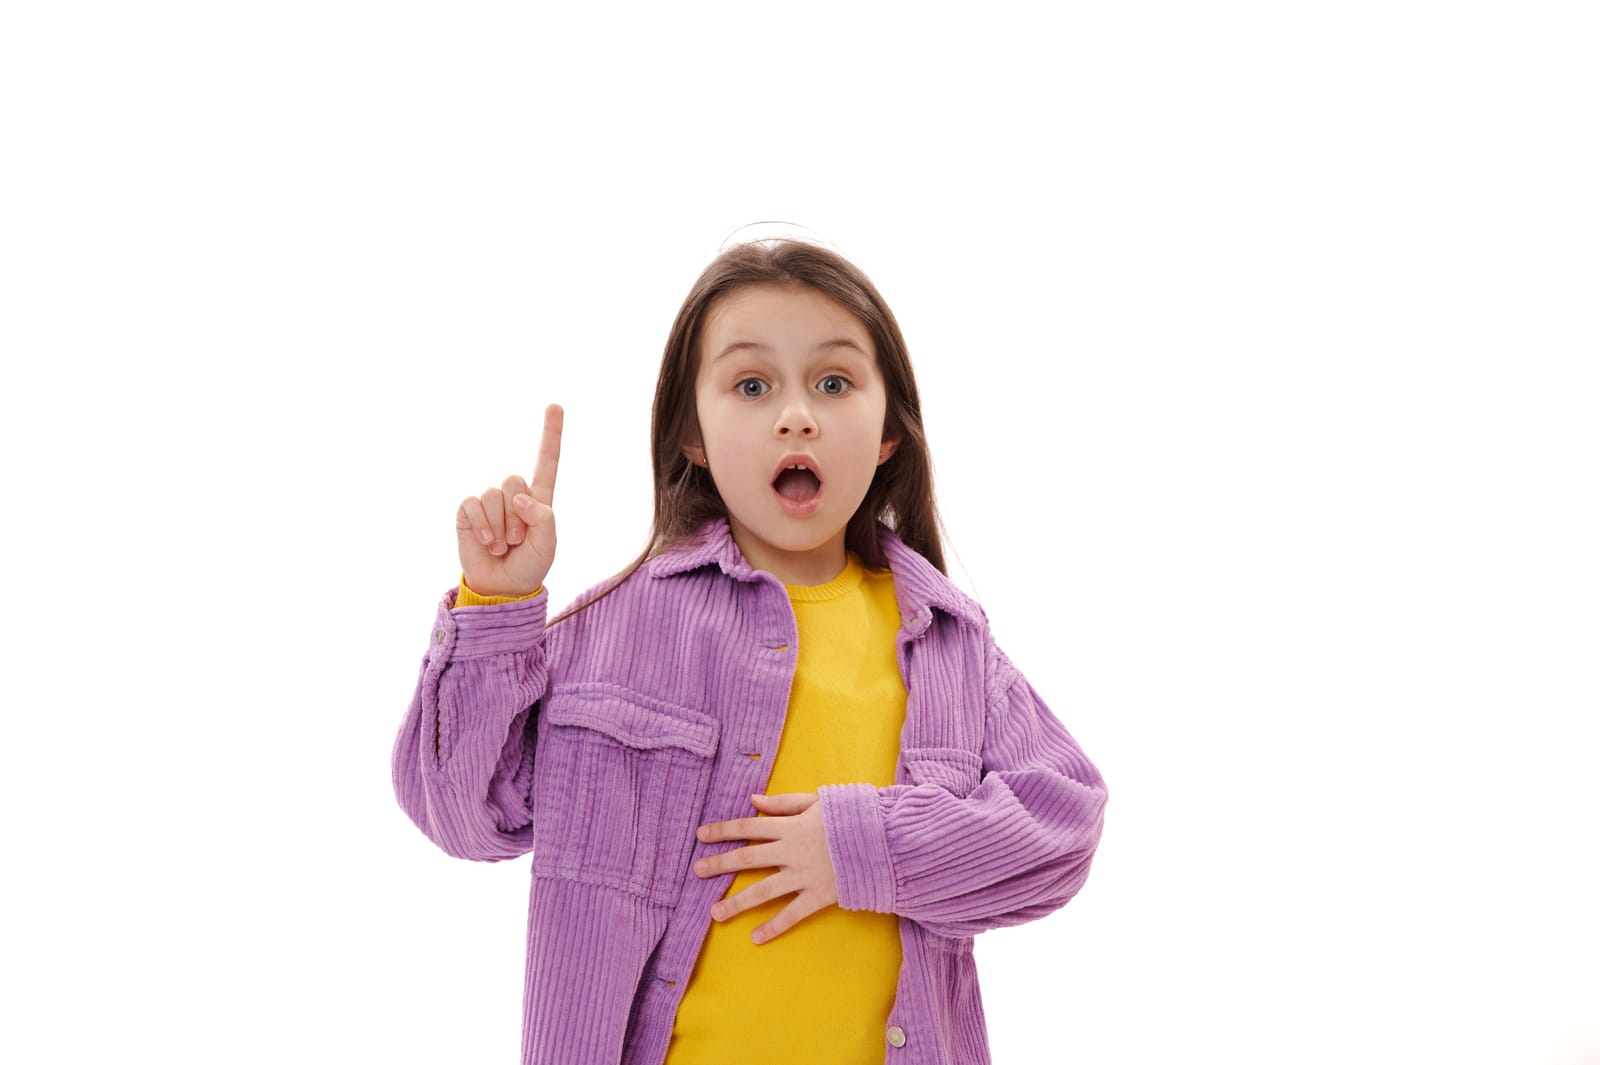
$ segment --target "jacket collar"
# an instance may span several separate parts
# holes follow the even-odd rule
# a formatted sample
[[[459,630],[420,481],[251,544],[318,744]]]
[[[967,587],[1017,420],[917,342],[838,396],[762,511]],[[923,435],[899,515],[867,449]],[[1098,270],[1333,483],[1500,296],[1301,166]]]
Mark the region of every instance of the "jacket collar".
[[[880,523],[878,527],[881,546],[894,578],[895,593],[904,626],[913,637],[926,630],[932,620],[932,609],[937,608],[952,617],[981,628],[986,623],[981,608],[922,556],[904,544],[890,529]],[[653,579],[667,578],[714,565],[732,579],[749,582],[760,579],[739,551],[725,517],[706,523],[696,534],[650,558],[643,566]]]

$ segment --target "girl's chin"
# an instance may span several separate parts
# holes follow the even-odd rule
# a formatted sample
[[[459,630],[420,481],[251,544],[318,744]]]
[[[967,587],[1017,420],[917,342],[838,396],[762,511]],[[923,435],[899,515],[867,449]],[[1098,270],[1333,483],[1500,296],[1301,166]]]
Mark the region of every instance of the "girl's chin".
[[[776,563],[786,560],[798,561],[809,560],[827,563],[843,557],[845,528],[824,530],[815,522],[799,525],[791,523],[787,518],[770,519],[750,525],[733,516],[730,520],[730,527],[736,544],[749,562],[756,568],[773,570]]]

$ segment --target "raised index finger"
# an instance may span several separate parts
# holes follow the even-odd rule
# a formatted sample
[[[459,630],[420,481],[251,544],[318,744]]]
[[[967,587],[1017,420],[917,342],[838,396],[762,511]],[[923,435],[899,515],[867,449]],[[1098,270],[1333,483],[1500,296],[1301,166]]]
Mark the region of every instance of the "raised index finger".
[[[560,455],[560,447],[564,416],[563,407],[552,403],[546,408],[543,432],[537,461],[528,494],[535,500],[549,506],[553,505],[553,495]]]

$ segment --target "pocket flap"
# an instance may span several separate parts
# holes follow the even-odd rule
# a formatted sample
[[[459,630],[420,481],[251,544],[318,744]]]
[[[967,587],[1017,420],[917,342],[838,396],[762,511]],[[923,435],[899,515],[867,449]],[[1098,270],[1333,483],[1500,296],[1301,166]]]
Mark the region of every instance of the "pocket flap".
[[[585,686],[581,688],[553,691],[540,711],[550,724],[579,726],[603,733],[625,745],[636,749],[680,748],[704,757],[714,756],[719,723],[709,715],[654,700],[610,686]]]
[[[906,773],[913,784],[936,784],[963,798],[978,786],[981,774],[981,758],[971,751],[947,748],[907,748],[903,757]]]

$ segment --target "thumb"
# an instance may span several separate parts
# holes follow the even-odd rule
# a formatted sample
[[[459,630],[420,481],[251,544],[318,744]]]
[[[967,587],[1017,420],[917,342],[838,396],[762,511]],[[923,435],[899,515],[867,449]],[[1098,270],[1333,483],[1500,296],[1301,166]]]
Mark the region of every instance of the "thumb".
[[[757,794],[751,797],[752,804],[762,811],[774,814],[798,814],[817,802],[818,796],[814,793],[784,793],[775,795]]]

